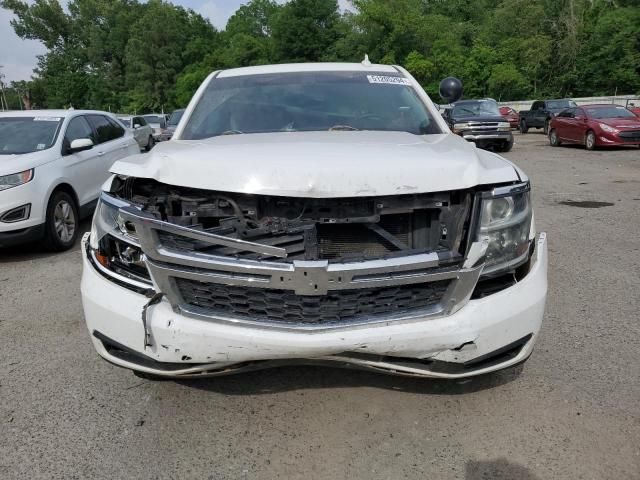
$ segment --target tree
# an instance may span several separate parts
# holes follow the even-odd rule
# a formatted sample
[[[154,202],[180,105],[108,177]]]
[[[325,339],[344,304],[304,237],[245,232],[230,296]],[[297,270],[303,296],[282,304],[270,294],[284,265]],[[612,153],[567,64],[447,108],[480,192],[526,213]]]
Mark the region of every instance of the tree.
[[[338,37],[338,25],[340,18],[336,0],[292,0],[284,5],[275,18],[273,29],[273,38],[278,62],[291,62],[320,61],[324,59],[331,50]]]

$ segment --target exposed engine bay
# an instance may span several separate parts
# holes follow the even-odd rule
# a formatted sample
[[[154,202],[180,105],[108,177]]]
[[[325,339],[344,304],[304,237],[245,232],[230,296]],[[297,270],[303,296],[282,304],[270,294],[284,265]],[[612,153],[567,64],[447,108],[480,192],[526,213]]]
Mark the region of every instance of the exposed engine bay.
[[[176,225],[257,244],[273,246],[285,249],[287,258],[277,259],[281,261],[326,259],[331,262],[357,261],[430,252],[442,252],[444,258],[458,260],[466,247],[474,195],[474,191],[460,191],[390,196],[322,199],[255,195],[210,191],[162,184],[150,178],[116,178],[111,189],[112,194],[135,205],[160,220]],[[229,246],[218,245],[160,231],[160,240],[165,247],[217,255],[254,259],[269,259],[271,255]]]

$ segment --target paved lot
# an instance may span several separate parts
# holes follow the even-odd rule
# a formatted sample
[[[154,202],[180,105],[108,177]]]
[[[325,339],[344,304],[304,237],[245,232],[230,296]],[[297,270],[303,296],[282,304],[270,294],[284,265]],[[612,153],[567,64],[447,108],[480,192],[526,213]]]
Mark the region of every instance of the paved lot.
[[[284,368],[198,382],[148,382],[98,359],[84,326],[78,285],[81,270],[79,249],[59,255],[41,254],[28,250],[0,252],[0,478],[230,478],[503,479],[638,479],[640,470],[640,149],[588,152],[580,148],[550,148],[540,133],[517,136],[517,144],[507,156],[526,170],[533,180],[538,228],[549,233],[550,259],[550,292],[542,334],[534,354],[520,374],[509,372],[457,383],[414,380],[353,371],[300,367]],[[609,202],[610,206],[582,208],[590,202]]]

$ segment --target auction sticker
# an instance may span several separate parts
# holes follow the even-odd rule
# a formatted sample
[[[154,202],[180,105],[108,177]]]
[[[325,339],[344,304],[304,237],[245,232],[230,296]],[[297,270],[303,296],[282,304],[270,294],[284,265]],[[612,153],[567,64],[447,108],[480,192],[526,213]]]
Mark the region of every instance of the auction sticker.
[[[381,84],[402,85],[412,85],[408,79],[401,77],[386,76],[374,75],[367,75],[369,83]]]
[[[33,121],[46,121],[57,122],[61,120],[61,117],[34,117]]]

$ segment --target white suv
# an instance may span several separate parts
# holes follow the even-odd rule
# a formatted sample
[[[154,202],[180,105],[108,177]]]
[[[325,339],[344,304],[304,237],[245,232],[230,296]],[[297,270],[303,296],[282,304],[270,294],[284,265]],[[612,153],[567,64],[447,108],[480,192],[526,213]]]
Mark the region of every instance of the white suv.
[[[150,152],[114,163],[112,182],[106,182],[90,233],[84,237],[82,295],[87,326],[98,353],[111,363],[159,377],[200,378],[294,362],[346,365],[409,376],[459,378],[487,373],[524,362],[532,352],[543,318],[547,288],[547,247],[544,233],[536,235],[528,176],[512,163],[453,134],[420,85],[401,67],[365,64],[311,64],[250,67],[216,72],[205,81],[191,101],[171,141],[159,144]],[[461,96],[461,83],[450,77],[441,86],[442,97],[450,104]]]
[[[100,193],[100,186],[108,179],[110,166],[117,160],[139,152],[139,148],[132,134],[128,132],[108,113],[96,111],[64,110],[33,110],[0,113],[0,248],[44,239],[48,248],[55,250],[64,250],[73,246],[78,234],[78,221],[92,212]]]

